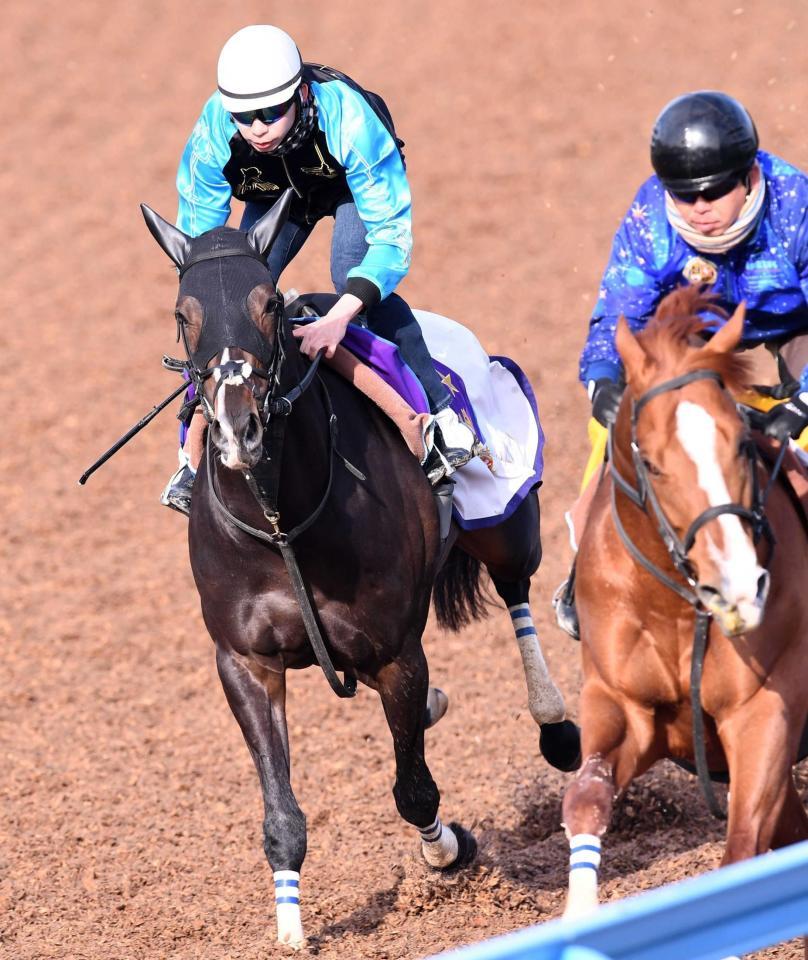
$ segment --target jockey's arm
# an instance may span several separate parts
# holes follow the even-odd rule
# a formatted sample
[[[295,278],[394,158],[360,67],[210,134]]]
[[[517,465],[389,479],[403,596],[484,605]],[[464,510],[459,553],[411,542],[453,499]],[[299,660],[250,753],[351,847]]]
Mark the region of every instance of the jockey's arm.
[[[349,270],[345,293],[358,297],[367,309],[389,295],[408,272],[412,253],[411,194],[401,155],[393,138],[364,98],[341,81],[333,81],[326,84],[313,84],[320,107],[320,121],[330,151],[346,171],[346,179],[360,218],[366,228],[367,252],[361,262]]]
[[[667,254],[667,245],[663,242],[661,250],[654,246],[654,234],[658,238],[667,235],[667,223],[656,223],[660,209],[665,213],[661,196],[650,181],[642,186],[614,237],[611,254],[602,278],[598,298],[590,323],[588,335],[580,357],[579,377],[593,399],[594,385],[603,380],[619,383],[622,379],[622,363],[615,344],[615,334],[618,318],[625,315],[633,331],[643,328],[648,317],[652,316],[665,291],[660,278],[666,271],[657,266],[656,259]]]
[[[229,140],[233,132],[232,126],[228,127],[228,116],[223,109],[217,91],[207,102],[185,146],[177,172],[176,183],[179,199],[176,226],[190,236],[195,237],[227,222],[231,208],[232,190],[223,172],[230,156]]]
[[[792,375],[799,378],[799,386],[786,402],[779,404],[771,409],[765,428],[767,434],[783,441],[789,438],[798,439],[808,426],[808,363],[800,370],[789,371]],[[808,304],[808,212],[802,219],[795,242],[796,252],[796,264],[799,274],[800,284],[803,294]],[[808,331],[803,331],[800,336],[808,336]]]
[[[345,293],[324,316],[312,322],[293,328],[293,334],[300,342],[300,350],[312,359],[320,349],[325,349],[325,357],[332,358],[337,346],[343,338],[349,324],[364,308],[363,301],[353,294]]]

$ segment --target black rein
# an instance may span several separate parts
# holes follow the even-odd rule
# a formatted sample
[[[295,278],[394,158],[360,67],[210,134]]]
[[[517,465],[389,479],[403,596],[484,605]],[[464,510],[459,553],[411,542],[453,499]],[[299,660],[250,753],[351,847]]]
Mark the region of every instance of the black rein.
[[[259,377],[269,383],[262,407],[263,426],[270,432],[269,451],[265,447],[259,466],[269,464],[259,480],[251,469],[243,471],[246,483],[272,529],[268,532],[253,526],[238,518],[228,509],[216,487],[216,480],[212,462],[210,432],[206,445],[207,470],[215,504],[225,518],[238,529],[281,552],[315,657],[331,687],[340,698],[350,698],[356,695],[357,679],[346,672],[344,682],[340,681],[325,644],[310,595],[300,572],[292,543],[317,520],[329,499],[333,483],[336,448],[337,422],[325,384],[320,380],[327,404],[329,428],[329,473],[325,490],[317,506],[307,518],[287,533],[281,529],[278,505],[281,459],[286,424],[295,402],[310,386],[315,379],[324,350],[318,352],[304,376],[291,390],[280,396],[274,396],[273,391],[284,356],[280,341],[281,309],[277,313],[275,347],[269,371],[263,371],[250,366],[249,374]],[[218,367],[198,369],[192,361],[183,324],[178,323],[189,359],[186,368],[199,396],[206,419],[212,420],[213,408],[203,395],[202,382],[218,373],[217,390],[237,368],[243,369],[244,361],[232,361]]]
[[[694,608],[695,618],[694,642],[691,661],[690,694],[693,722],[693,740],[697,774],[702,791],[711,813],[718,819],[725,820],[727,815],[715,796],[707,764],[701,689],[702,676],[712,614],[705,609],[695,590],[697,584],[688,556],[698,531],[708,522],[723,514],[737,515],[751,524],[755,543],[764,535],[773,551],[775,539],[764,511],[765,503],[779,472],[786,446],[781,449],[765,490],[762,494],[757,479],[758,454],[753,440],[747,440],[744,447],[752,479],[753,489],[751,509],[733,503],[711,506],[694,519],[682,539],[674,531],[657,498],[637,440],[637,421],[642,408],[652,399],[660,394],[679,389],[696,380],[711,379],[723,389],[724,385],[719,373],[711,370],[698,370],[660,383],[631,404],[631,450],[637,486],[633,486],[617,471],[614,456],[614,423],[609,426],[607,446],[612,478],[611,495],[611,511],[614,524],[624,545],[637,563]],[[650,561],[630,538],[619,516],[617,505],[617,490],[648,515],[647,504],[651,504],[658,530],[675,568],[686,582],[679,583]]]

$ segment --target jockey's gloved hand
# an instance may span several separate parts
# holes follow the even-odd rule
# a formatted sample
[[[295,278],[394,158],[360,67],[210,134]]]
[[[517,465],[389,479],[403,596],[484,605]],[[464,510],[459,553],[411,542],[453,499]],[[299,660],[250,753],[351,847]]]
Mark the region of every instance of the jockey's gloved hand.
[[[795,394],[787,401],[772,408],[768,416],[764,430],[765,434],[782,441],[790,437],[796,439],[808,425],[808,390]]]
[[[624,389],[622,385],[608,378],[600,378],[594,381],[590,381],[588,389],[592,405],[592,416],[603,426],[607,428],[615,421]]]
[[[783,400],[790,397],[799,390],[800,385],[798,381],[791,379],[786,382],[782,382],[775,385],[754,384],[752,388],[758,394],[777,400]]]

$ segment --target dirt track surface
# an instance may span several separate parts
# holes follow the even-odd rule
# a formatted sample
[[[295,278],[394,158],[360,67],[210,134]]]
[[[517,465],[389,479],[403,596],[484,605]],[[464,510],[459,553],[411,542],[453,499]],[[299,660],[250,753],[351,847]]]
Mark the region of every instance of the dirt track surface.
[[[75,482],[88,463],[175,384],[158,366],[162,352],[173,352],[174,273],[140,221],[139,201],[174,218],[174,171],[186,137],[213,85],[217,52],[227,36],[246,23],[273,20],[293,34],[307,59],[329,62],[384,93],[406,141],[415,204],[416,255],[402,291],[410,303],[455,317],[471,327],[491,353],[511,354],[536,385],[548,442],[542,503],[545,558],[531,595],[547,658],[576,716],[579,651],[551,623],[549,599],[570,558],[562,519],[584,462],[586,402],[576,379],[577,358],[613,231],[647,169],[647,139],[654,117],[666,100],[690,88],[720,87],[742,98],[756,119],[765,147],[808,167],[808,89],[805,85],[806,8],[802,2],[567,3],[379,2],[348,0],[277,10],[260,3],[11,3],[4,8],[2,51],[4,274],[0,339],[4,361],[4,518],[0,677],[0,741],[4,771],[0,802],[0,958],[251,960],[282,954],[276,944],[271,878],[262,850],[260,792],[251,762],[222,695],[187,561],[184,520],[158,505],[157,496],[174,463],[175,423],[167,413],[80,489]],[[428,736],[428,760],[442,791],[442,815],[474,829],[481,847],[477,866],[451,879],[430,875],[418,857],[414,831],[398,819],[392,799],[392,748],[376,696],[365,690],[350,705],[336,701],[317,670],[291,676],[289,709],[294,788],[309,821],[309,852],[303,872],[303,917],[311,953],[326,959],[418,957],[555,917],[564,903],[567,850],[559,815],[565,779],[541,759],[507,614],[497,607],[487,623],[453,637],[430,624],[424,640],[433,677],[451,696],[450,712]],[[665,763],[637,784],[619,808],[604,848],[603,893],[611,899],[710,869],[720,862],[722,830],[707,817],[693,780]],[[300,289],[326,289],[328,227],[323,225],[283,281]],[[797,957],[794,944],[766,952],[768,957]]]

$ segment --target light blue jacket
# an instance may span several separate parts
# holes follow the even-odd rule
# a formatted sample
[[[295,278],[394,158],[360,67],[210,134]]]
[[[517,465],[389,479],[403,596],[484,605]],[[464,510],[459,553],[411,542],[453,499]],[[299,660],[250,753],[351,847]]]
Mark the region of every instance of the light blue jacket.
[[[342,168],[359,215],[367,230],[368,251],[362,261],[348,272],[348,277],[362,278],[374,284],[384,299],[392,291],[409,270],[412,250],[411,194],[403,162],[395,141],[365,98],[341,80],[331,80],[324,83],[310,82],[317,108],[319,128],[324,135],[329,152]],[[231,141],[237,133],[237,126],[215,92],[208,100],[184,150],[177,174],[179,202],[176,226],[193,237],[226,222],[231,210],[232,187],[223,172],[231,157]]]

